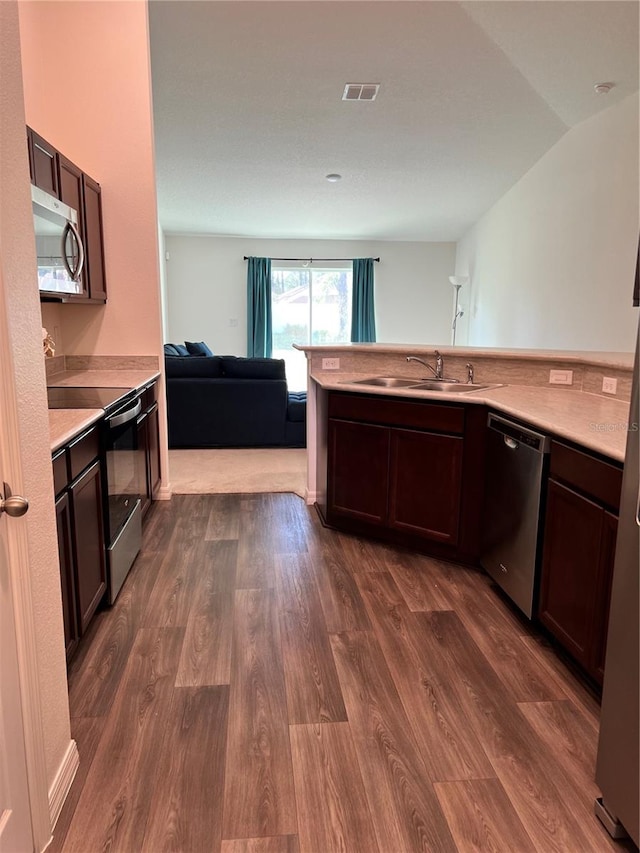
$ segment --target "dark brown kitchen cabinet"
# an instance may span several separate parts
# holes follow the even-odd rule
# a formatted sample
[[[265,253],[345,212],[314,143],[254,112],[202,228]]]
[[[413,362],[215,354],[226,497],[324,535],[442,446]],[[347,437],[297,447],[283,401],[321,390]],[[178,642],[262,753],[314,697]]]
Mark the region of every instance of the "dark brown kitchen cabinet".
[[[79,634],[76,613],[74,570],[72,547],[70,499],[68,493],[64,492],[56,501],[56,515],[61,587],[66,659],[69,661],[75,651],[79,638]]]
[[[59,197],[58,172],[56,158],[57,150],[45,140],[29,128],[27,128],[27,137],[30,171],[31,181],[34,185],[56,197]]]
[[[457,544],[459,518],[460,514],[463,440],[461,436],[452,436],[402,429],[393,429],[391,433],[391,469],[389,520],[389,526],[452,545]]]
[[[85,254],[81,293],[65,295],[64,301],[105,304],[107,298],[104,247],[101,187],[97,182],[31,129],[27,127],[27,134],[31,180],[33,184],[50,193],[74,209],[78,215],[78,225],[84,248]],[[52,293],[42,294],[45,299],[54,298]]]
[[[143,459],[143,466],[145,473],[145,491],[142,495],[142,512],[144,516],[150,507],[154,494],[160,483],[160,455],[158,405],[156,401],[157,385],[155,382],[145,388],[141,396],[143,410],[137,421],[137,439],[138,451]]]
[[[613,569],[622,469],[558,442],[552,442],[551,465],[545,518],[539,614],[539,619],[561,644],[595,681],[602,684],[612,575]]]
[[[106,590],[106,572],[102,512],[101,462],[97,459],[82,475],[69,486],[73,519],[72,529],[75,561],[75,574],[77,607],[80,635],[84,633]]]
[[[85,238],[86,267],[89,299],[105,303],[107,298],[104,253],[101,188],[99,184],[83,172],[83,222]]]
[[[486,415],[482,406],[468,419],[464,407],[396,398],[332,392],[328,402],[327,523],[357,533],[368,533],[399,543],[423,548],[436,555],[456,556],[465,561],[473,561],[477,548],[479,502],[476,498],[483,473],[482,464],[483,444],[476,434],[484,435]],[[468,484],[469,500],[463,500],[463,482]]]
[[[330,517],[340,516],[357,519],[376,525],[384,525],[387,519],[390,431],[387,427],[363,423],[357,423],[336,419],[329,419],[329,449],[330,469],[328,501]]]
[[[52,461],[55,492],[64,631],[67,660],[71,657],[106,591],[106,567],[103,520],[102,485],[102,467],[99,455],[99,435],[97,426],[93,426],[54,454]]]

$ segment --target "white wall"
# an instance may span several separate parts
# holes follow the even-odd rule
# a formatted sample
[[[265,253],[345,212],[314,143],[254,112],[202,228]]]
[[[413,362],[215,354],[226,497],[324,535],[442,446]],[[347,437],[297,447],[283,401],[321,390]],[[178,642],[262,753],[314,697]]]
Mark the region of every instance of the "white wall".
[[[638,209],[638,99],[636,94],[573,128],[458,241],[456,273],[471,275],[470,293],[461,292],[461,301],[470,309],[460,325],[459,343],[482,346],[633,351],[639,312],[631,307],[631,293],[637,253],[639,224]]]
[[[186,340],[205,340],[217,354],[246,355],[246,263],[242,256],[342,258],[380,256],[381,262],[375,266],[377,341],[404,343],[449,343],[452,301],[448,277],[454,270],[455,243],[377,242],[314,240],[270,240],[250,238],[172,235],[166,234],[165,245],[170,257],[166,264],[167,296],[167,341],[180,343]]]

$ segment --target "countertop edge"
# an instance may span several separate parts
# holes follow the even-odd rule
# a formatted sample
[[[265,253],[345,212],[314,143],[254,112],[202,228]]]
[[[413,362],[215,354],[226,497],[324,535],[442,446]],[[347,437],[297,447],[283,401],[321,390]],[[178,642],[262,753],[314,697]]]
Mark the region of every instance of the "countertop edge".
[[[84,430],[101,419],[104,415],[104,409],[48,409],[51,452],[53,454]]]
[[[622,432],[627,433],[622,428],[628,420],[630,404],[624,401],[605,399],[597,395],[576,391],[540,389],[530,386],[503,386],[461,394],[441,392],[415,391],[405,388],[366,387],[351,383],[349,379],[312,374],[309,378],[326,391],[341,391],[426,401],[478,405],[484,405],[537,427],[559,438],[563,438],[587,449],[620,463],[624,463],[625,449],[618,437]],[[574,427],[548,418],[535,410],[535,397],[537,393],[540,400],[548,394],[571,394],[572,404],[579,400],[585,413],[581,418],[581,425],[576,423]],[[516,396],[519,392],[529,398],[529,404],[501,398],[510,394]],[[585,432],[585,419],[589,428]],[[604,416],[610,420],[598,420]]]

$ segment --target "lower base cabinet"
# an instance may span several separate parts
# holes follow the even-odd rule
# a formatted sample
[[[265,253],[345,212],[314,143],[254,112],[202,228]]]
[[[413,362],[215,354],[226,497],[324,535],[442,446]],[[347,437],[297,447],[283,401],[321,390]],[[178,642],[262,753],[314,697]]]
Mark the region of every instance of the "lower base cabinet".
[[[462,406],[335,392],[329,395],[327,495],[326,520],[330,525],[358,533],[370,533],[389,540],[419,547],[421,542],[435,554],[471,561],[477,556],[478,522],[483,471],[483,442],[486,414],[479,406],[469,415]]]
[[[142,395],[143,409],[137,421],[137,443],[138,451],[141,455],[144,474],[144,491],[142,495],[142,512],[144,516],[151,506],[154,494],[160,484],[160,458],[158,404],[156,400],[157,386],[155,382],[145,389]]]
[[[55,453],[53,457],[54,478],[64,631],[67,660],[71,658],[81,637],[86,630],[106,591],[106,565],[104,539],[102,493],[102,470],[99,455],[97,426],[92,428]]]
[[[603,679],[609,607],[615,550],[622,471],[617,467],[556,442],[552,442],[551,457],[551,475],[549,479],[545,520],[539,612],[539,619],[565,649],[583,668],[588,675],[601,685]]]

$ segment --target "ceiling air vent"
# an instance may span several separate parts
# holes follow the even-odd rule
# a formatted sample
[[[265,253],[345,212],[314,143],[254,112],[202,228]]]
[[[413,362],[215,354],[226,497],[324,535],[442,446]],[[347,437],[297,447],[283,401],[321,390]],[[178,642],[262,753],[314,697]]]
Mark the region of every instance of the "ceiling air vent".
[[[347,101],[371,101],[375,100],[381,84],[369,83],[346,83],[343,93],[342,100]]]

